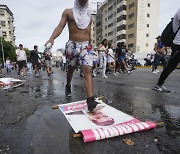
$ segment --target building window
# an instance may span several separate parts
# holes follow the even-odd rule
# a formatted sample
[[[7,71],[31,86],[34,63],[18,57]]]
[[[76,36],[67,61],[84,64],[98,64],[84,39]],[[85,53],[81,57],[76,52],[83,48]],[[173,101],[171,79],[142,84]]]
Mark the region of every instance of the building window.
[[[5,14],[4,10],[0,10],[0,15],[4,16]]]
[[[133,23],[129,25],[128,24],[128,29],[133,28],[134,27],[134,23]]]
[[[108,8],[108,12],[112,10],[113,9],[113,5],[112,5]]]
[[[150,7],[150,3],[148,3],[147,6]]]
[[[146,43],[146,47],[150,46],[148,45],[150,44]]]
[[[124,0],[117,0],[117,4],[118,4]]]
[[[112,27],[113,25],[113,23],[110,23],[108,26],[108,28]]]
[[[113,31],[112,31],[108,33],[108,37],[109,36],[113,35]]]
[[[126,25],[122,25],[117,27],[117,32],[122,30],[126,30]]]
[[[149,37],[149,34],[146,34],[146,37]]]
[[[134,46],[133,43],[132,44],[128,44],[128,48],[132,48]]]
[[[107,26],[105,26],[105,29],[107,29]]]
[[[147,17],[150,17],[150,14],[147,14]]]
[[[109,17],[108,15],[108,20],[110,20],[113,16],[113,15],[112,13]]]
[[[122,12],[120,11],[126,10],[126,6],[124,5],[123,5],[117,9],[117,13]]]
[[[1,23],[1,26],[6,26],[6,22],[5,21],[1,21],[0,25]]]
[[[135,3],[134,2],[129,5],[129,9],[132,9],[130,8],[134,7]]]
[[[101,22],[98,22],[96,25],[96,27],[100,26],[101,24]]]
[[[147,27],[149,27],[149,24],[147,24]]]
[[[117,18],[117,23],[123,20],[126,20],[126,15],[123,15]]]
[[[129,15],[129,19],[130,19],[134,17],[134,13],[133,13]]]
[[[133,38],[134,36],[134,34],[130,34],[129,33],[128,38]]]
[[[105,37],[107,37],[107,34],[105,34]]]

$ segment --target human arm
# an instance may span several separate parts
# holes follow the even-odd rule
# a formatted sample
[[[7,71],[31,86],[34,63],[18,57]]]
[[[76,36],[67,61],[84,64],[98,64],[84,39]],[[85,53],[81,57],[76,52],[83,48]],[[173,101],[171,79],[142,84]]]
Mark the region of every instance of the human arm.
[[[55,39],[61,34],[66,24],[67,20],[68,9],[67,11],[67,9],[63,11],[65,12],[62,13],[62,16],[60,21],[58,25],[54,30],[50,38],[46,43],[45,45],[47,45],[49,43],[53,44]]]

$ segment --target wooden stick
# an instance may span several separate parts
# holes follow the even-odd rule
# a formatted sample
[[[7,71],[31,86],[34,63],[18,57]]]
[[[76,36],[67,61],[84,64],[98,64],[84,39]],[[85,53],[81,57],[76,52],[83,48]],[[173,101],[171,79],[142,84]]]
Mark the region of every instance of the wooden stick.
[[[163,127],[164,126],[164,122],[155,122],[157,127]]]
[[[73,135],[74,138],[79,138],[83,137],[83,135],[79,133],[76,133],[74,134]]]
[[[59,106],[57,104],[56,106],[52,106],[52,109],[59,109]]]

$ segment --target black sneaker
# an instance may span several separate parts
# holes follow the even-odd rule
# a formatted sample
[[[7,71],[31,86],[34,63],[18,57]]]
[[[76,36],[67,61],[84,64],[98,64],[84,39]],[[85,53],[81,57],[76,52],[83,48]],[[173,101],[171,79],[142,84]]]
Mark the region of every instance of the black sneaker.
[[[89,112],[94,112],[100,110],[104,107],[104,105],[99,103],[97,101],[96,102],[94,97],[93,97],[91,97],[87,99],[87,104]]]
[[[65,91],[66,96],[71,96],[71,84],[69,85],[66,84]]]

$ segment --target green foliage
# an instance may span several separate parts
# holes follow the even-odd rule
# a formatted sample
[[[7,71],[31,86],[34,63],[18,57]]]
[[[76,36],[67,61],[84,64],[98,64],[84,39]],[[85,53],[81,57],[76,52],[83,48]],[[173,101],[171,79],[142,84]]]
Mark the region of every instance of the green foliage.
[[[16,52],[15,51],[16,49],[10,42],[6,41],[2,38],[3,48],[5,59],[5,61],[7,57],[8,58],[12,61],[16,61]],[[0,39],[0,62],[4,61],[3,60],[2,48],[1,41],[1,36]],[[28,58],[30,55],[30,50],[26,48],[24,48],[24,49],[26,53]]]
[[[10,42],[6,41],[3,39],[2,38],[3,48],[5,59],[8,58],[12,61],[15,61],[16,59],[15,48]],[[0,62],[4,61],[3,60],[2,47],[1,41],[1,37],[0,40]]]

